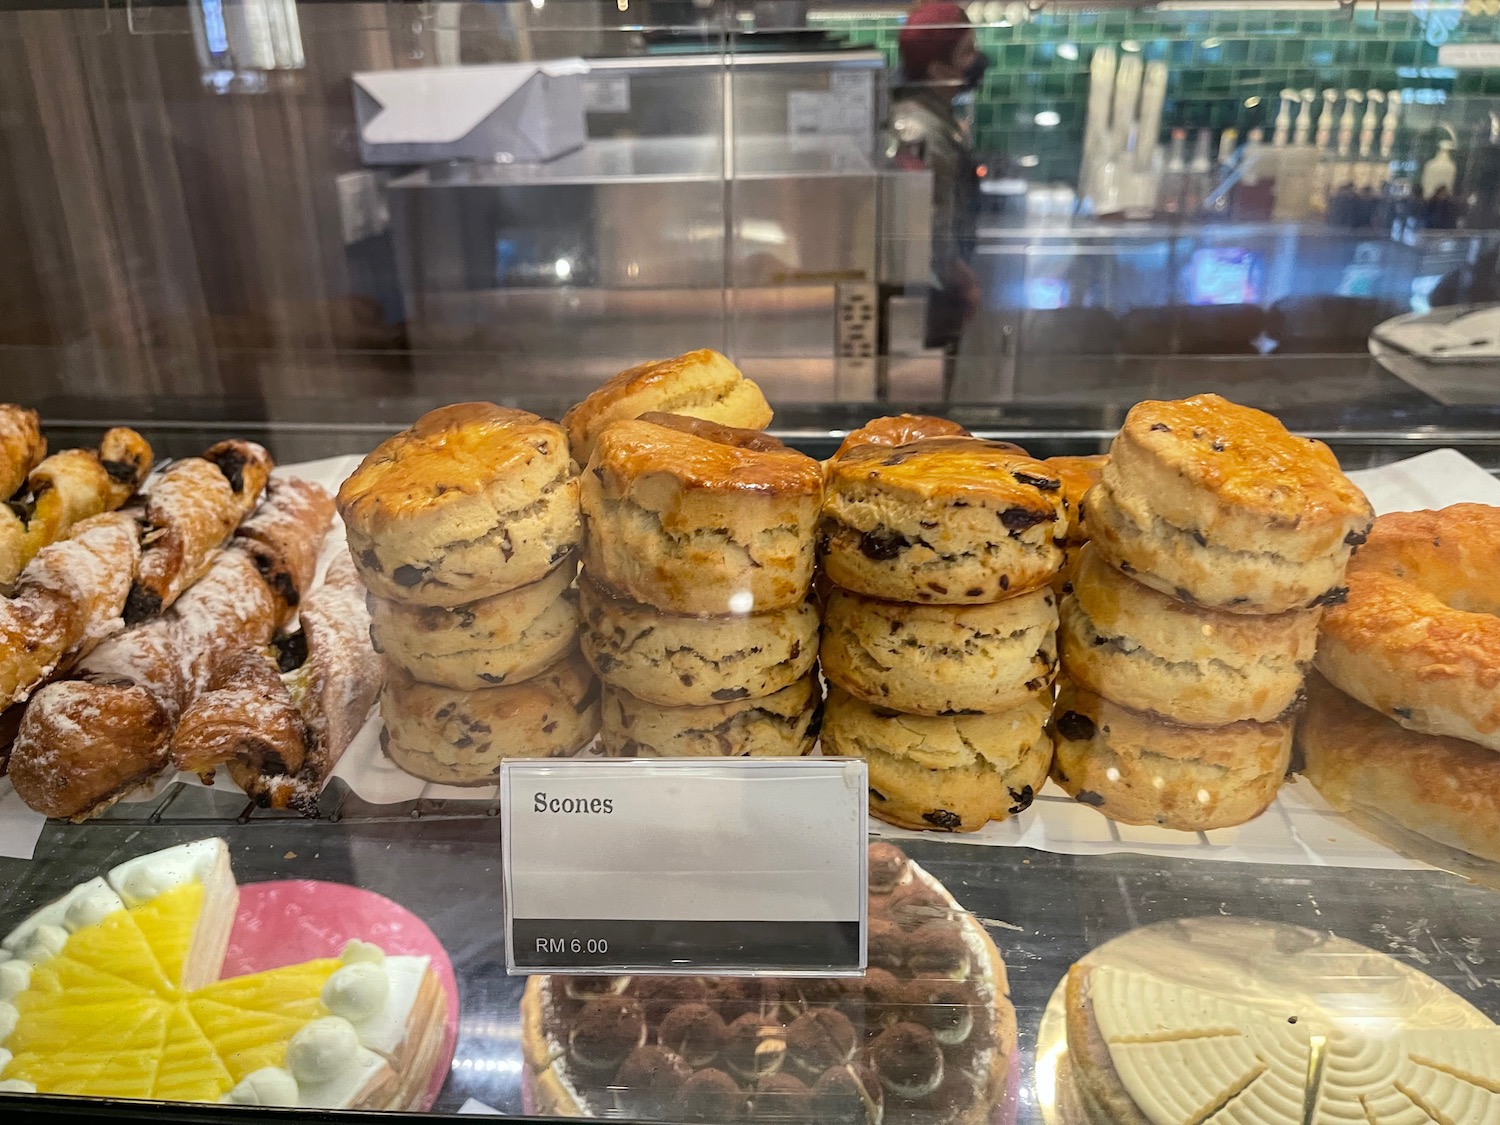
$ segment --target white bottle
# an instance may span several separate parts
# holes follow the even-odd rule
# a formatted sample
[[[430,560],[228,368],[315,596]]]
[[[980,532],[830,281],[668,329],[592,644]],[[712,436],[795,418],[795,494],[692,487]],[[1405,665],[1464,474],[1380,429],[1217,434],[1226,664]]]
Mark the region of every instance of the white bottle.
[[[1420,180],[1423,197],[1429,200],[1440,188],[1445,188],[1451,193],[1457,178],[1457,167],[1452,155],[1455,145],[1453,141],[1445,138],[1439,141],[1437,153],[1423,165]]]

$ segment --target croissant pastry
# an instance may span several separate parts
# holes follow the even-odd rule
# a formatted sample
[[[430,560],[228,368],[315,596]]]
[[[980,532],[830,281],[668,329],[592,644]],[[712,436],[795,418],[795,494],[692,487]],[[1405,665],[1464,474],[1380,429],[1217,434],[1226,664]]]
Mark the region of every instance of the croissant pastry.
[[[243,518],[255,508],[273,467],[269,454],[257,444],[233,439],[211,447],[202,458],[189,458],[166,467],[147,495],[145,511],[148,528],[136,580],[126,604],[125,621],[133,625],[154,617],[170,607],[209,568],[215,550],[224,545]]]
[[[262,645],[269,641],[281,607],[259,575],[253,561],[241,551],[220,551],[206,574],[164,615],[108,639],[77,665],[74,680],[46,685],[31,698],[12,749],[10,776],[17,793],[29,806],[50,816],[85,819],[156,775],[170,760],[169,741],[179,716],[218,674],[225,660],[248,644]]]
[[[41,433],[39,416],[36,411],[11,404],[0,404],[0,502],[7,500],[21,488],[31,470],[41,462],[46,453],[46,442]]]
[[[75,525],[66,538],[42,548],[21,574],[12,598],[0,600],[0,708],[24,701],[40,684],[122,626],[121,614],[139,555],[139,526],[135,512],[113,512],[90,517]]]
[[[262,577],[284,605],[285,612],[280,624],[290,620],[299,604],[301,592],[307,590],[313,579],[322,543],[332,520],[335,503],[328,491],[315,483],[300,478],[284,477],[269,480],[263,503],[240,524],[233,541],[235,547],[246,552],[255,562]]]
[[[133,495],[146,478],[152,465],[152,449],[138,433],[122,426],[107,431],[98,450],[75,449],[62,451],[43,460],[28,476],[24,495],[10,506],[24,516],[0,526],[0,586],[11,586],[21,569],[44,547],[62,537],[70,527],[93,515],[119,508]]]
[[[305,657],[300,665],[282,675],[262,650],[244,650],[227,664],[220,679],[184,713],[172,741],[172,758],[178,768],[203,773],[224,764],[237,784],[260,805],[315,812],[317,795],[337,761],[363,724],[380,688],[384,670],[370,643],[365,595],[346,550],[331,562],[325,583],[304,597],[301,620]]]

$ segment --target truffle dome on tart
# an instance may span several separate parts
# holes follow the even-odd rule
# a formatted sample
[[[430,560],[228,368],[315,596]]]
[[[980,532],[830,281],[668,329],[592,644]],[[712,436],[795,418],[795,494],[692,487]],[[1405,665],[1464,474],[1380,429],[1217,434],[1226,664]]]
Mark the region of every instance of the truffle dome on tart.
[[[368,589],[381,597],[428,605],[456,606],[534,582],[547,574],[573,550],[579,539],[577,483],[565,433],[559,425],[527,412],[475,401],[437,409],[376,447],[339,489],[338,501],[356,568]]]
[[[763,433],[675,415],[648,414],[639,419],[614,423],[601,434],[583,478],[582,503],[587,530],[584,563],[592,577],[644,603],[675,614],[707,616],[766,612],[793,606],[807,596],[813,569],[813,533],[822,496],[822,473],[819,463]]]

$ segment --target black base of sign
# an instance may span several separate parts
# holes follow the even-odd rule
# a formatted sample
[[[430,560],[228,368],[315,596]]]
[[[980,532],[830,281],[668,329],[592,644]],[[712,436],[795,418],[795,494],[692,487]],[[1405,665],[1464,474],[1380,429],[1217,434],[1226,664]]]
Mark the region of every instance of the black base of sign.
[[[526,919],[518,917],[512,921],[516,967],[522,969],[627,970],[645,965],[684,970],[764,969],[769,971],[842,972],[859,969],[859,924],[857,920],[828,922]]]

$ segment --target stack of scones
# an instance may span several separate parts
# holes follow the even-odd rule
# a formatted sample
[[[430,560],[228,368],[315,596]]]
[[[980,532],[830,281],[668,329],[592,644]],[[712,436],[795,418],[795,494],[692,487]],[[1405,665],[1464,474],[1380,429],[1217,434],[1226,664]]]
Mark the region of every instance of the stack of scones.
[[[1046,777],[1052,749],[1046,731],[1056,664],[1057,599],[1051,584],[1063,562],[1067,512],[1058,475],[1014,446],[968,437],[950,423],[906,417],[877,421],[851,437],[827,466],[820,548],[827,586],[820,660],[830,687],[822,736],[824,753],[868,760],[871,813],[906,828],[970,831],[1026,809]]]
[[[1080,551],[1061,613],[1062,666],[1053,729],[1056,753],[1052,777],[1073,796],[1118,821],[1192,831],[1238,825],[1261,813],[1273,800],[1289,766],[1294,715],[1316,647],[1322,608],[1343,599],[1345,566],[1374,519],[1370,506],[1323,443],[1293,435],[1268,414],[1206,395],[1175,402],[1143,402],[1129,411],[1101,477],[1082,503],[1089,544]]]
[[[354,563],[369,593],[372,641],[388,664],[381,702],[386,752],[399,767],[423,779],[455,785],[493,784],[502,758],[573,755],[595,736],[599,723],[598,684],[577,650],[577,611],[573,589],[580,532],[577,471],[564,429],[531,413],[472,402],[435,410],[376,448],[340,489],[338,501]]]
[[[684,756],[803,755],[816,741],[822,698],[815,670],[820,615],[809,595],[814,562],[813,536],[823,491],[819,464],[755,429],[677,414],[653,411],[590,429],[593,450],[582,476],[585,559],[579,583],[583,654],[603,681],[601,751],[612,756]],[[639,372],[629,381],[614,381],[567,416],[570,426],[617,411],[619,397],[629,394],[635,407],[650,401],[721,404],[715,412],[765,425],[770,413],[740,411],[735,402],[765,401],[737,371],[730,389],[677,387],[668,395],[658,383],[644,395]],[[715,353],[700,353],[713,361],[705,377],[730,364]],[[687,356],[666,363],[680,375]]]

